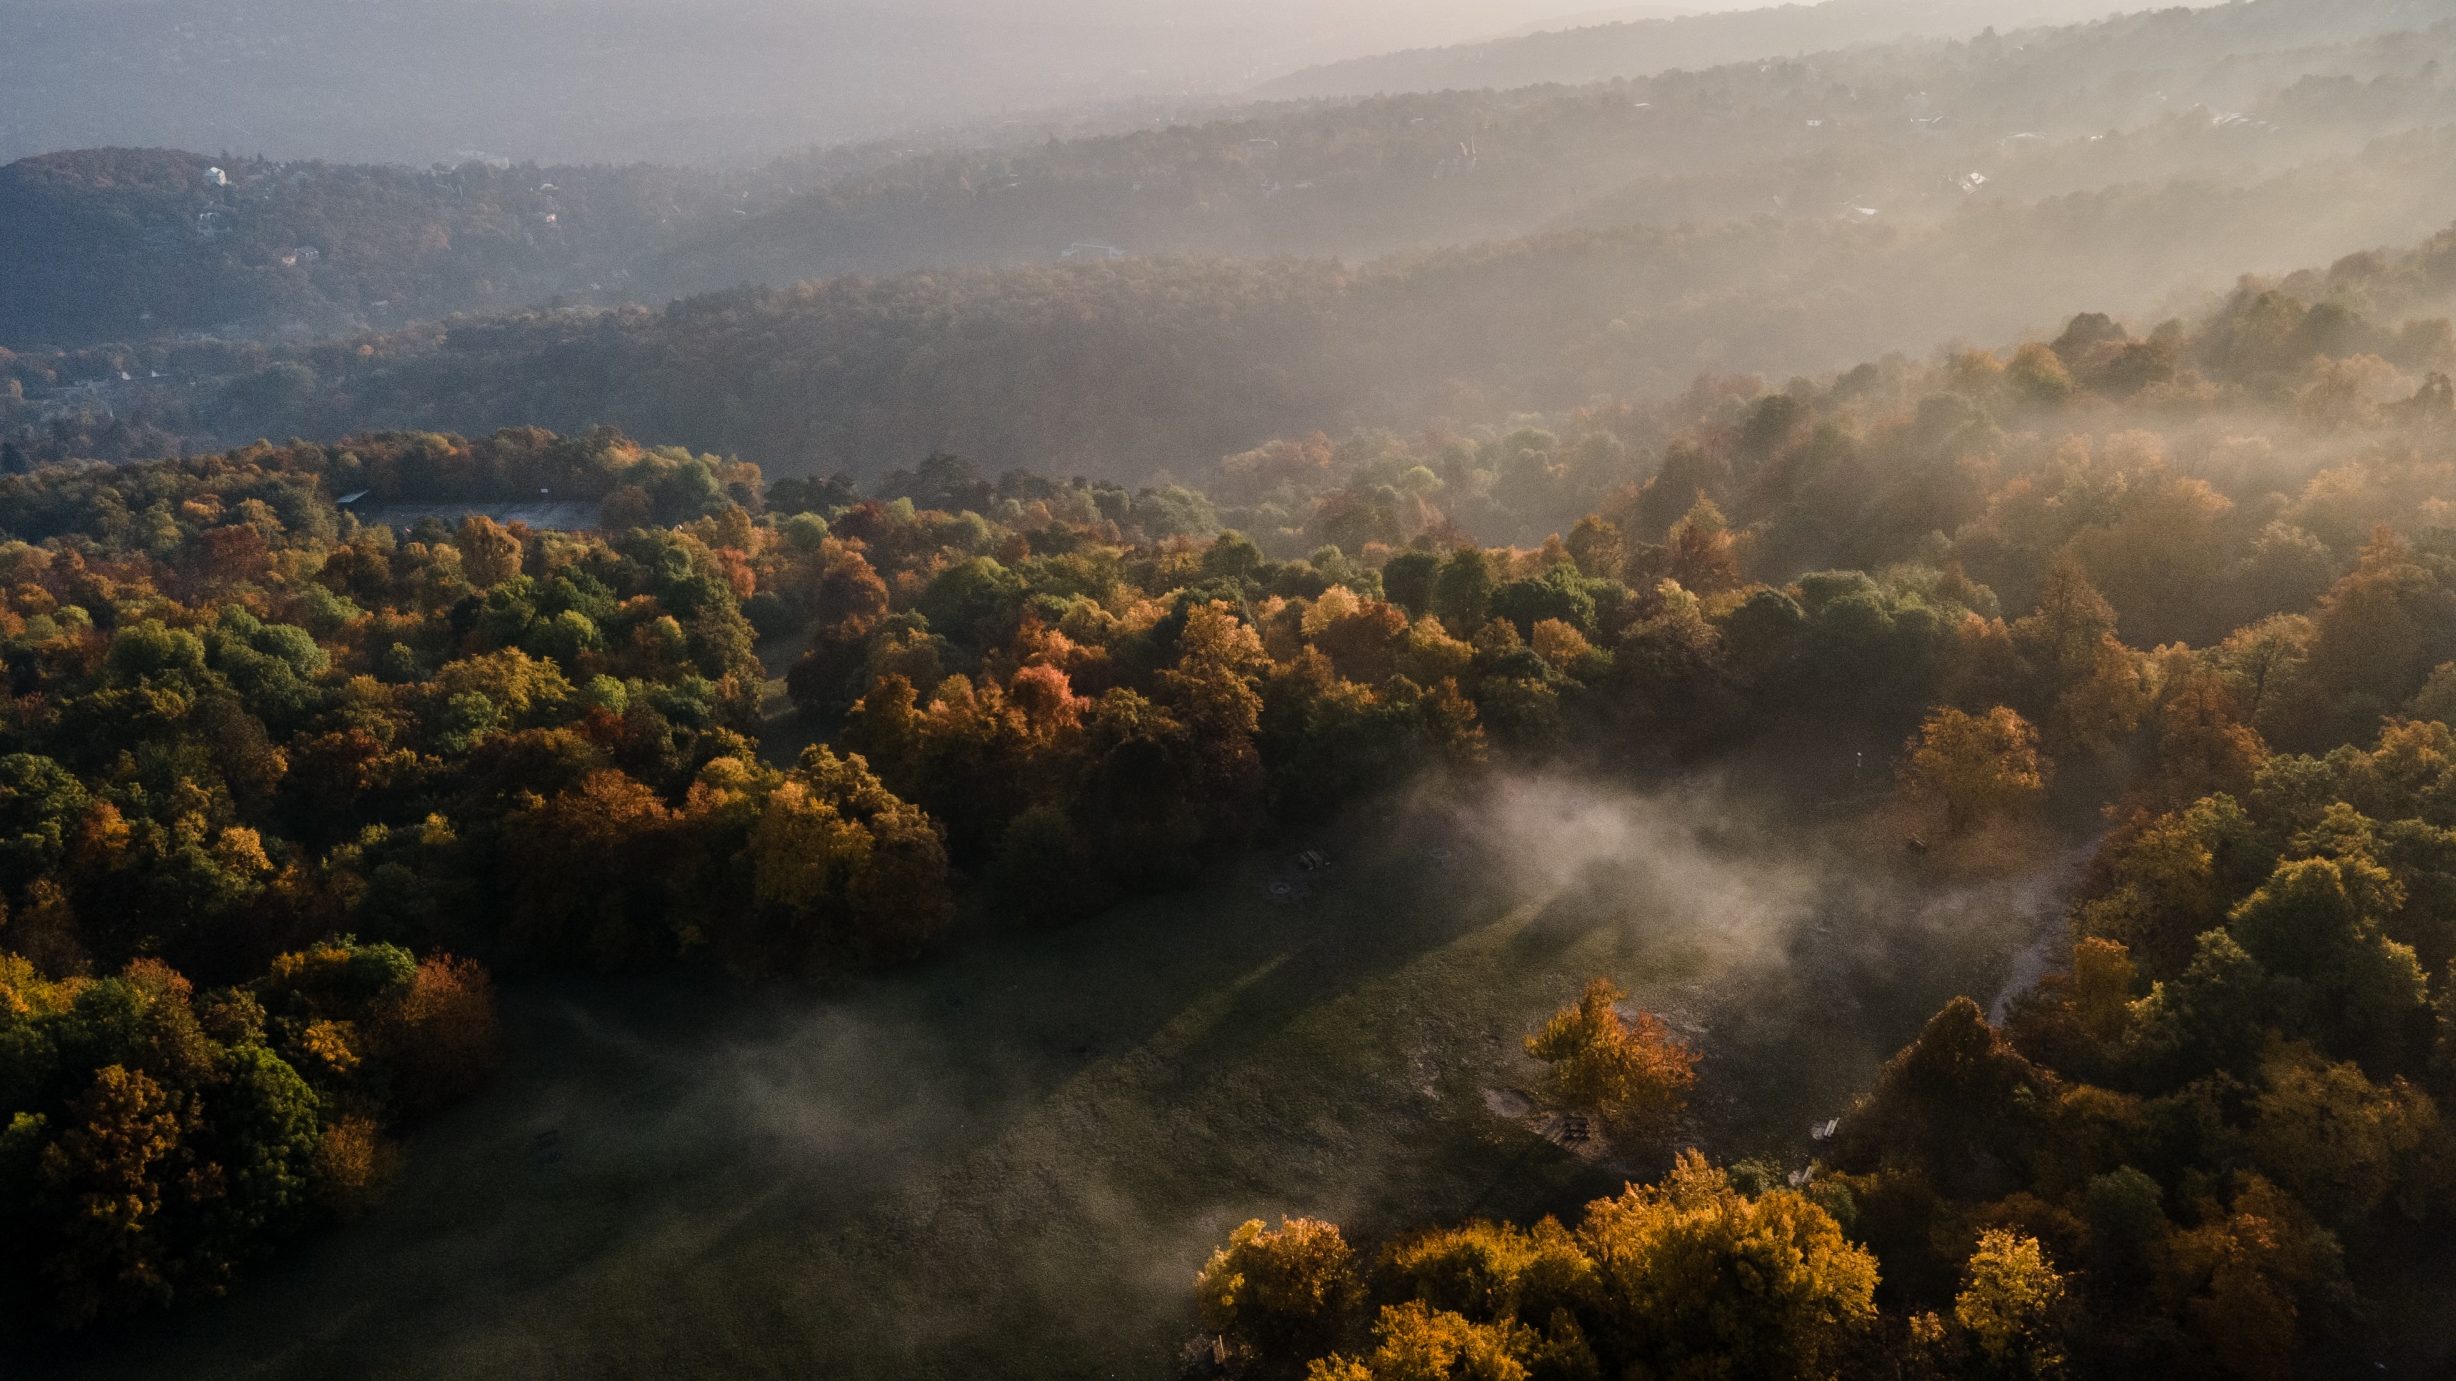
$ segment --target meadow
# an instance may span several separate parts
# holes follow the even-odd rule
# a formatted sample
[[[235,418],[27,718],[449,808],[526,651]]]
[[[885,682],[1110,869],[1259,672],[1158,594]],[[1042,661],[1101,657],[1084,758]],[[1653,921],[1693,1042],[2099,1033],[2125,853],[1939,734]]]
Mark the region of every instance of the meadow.
[[[821,995],[654,981],[566,981],[507,993],[513,1061],[489,1092],[417,1137],[397,1188],[356,1230],[319,1239],[216,1304],[130,1331],[66,1362],[77,1375],[230,1377],[1151,1376],[1170,1374],[1192,1327],[1186,1287],[1212,1244],[1246,1216],[1333,1215],[1365,1239],[1470,1214],[1526,1219],[1574,1208],[1657,1164],[1597,1144],[1557,1146],[1541,1114],[1512,1118],[1534,1076],[1519,1039],[1591,976],[1610,974],[1706,1052],[1685,1140],[1724,1158],[1805,1164],[1813,1122],[1837,1113],[1941,1000],[2000,992],[2022,951],[2057,921],[2067,863],[2008,880],[1956,883],[1857,816],[1799,796],[1778,753],[1745,772],[1648,794],[1551,777],[1432,787],[1356,814],[1311,844],[1328,866],[1305,869],[1294,846],[1252,856],[1194,891],[1140,902],[1066,930],[975,937],[944,960]]]

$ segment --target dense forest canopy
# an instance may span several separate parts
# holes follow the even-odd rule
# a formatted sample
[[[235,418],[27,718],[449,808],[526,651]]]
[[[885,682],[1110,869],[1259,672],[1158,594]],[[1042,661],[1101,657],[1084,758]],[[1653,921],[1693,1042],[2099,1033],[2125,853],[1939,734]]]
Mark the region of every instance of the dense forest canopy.
[[[62,1376],[1174,1374],[1211,1381],[1854,1380],[2442,1374],[2455,1186],[2456,728],[2456,18],[2423,0],[2247,0],[2100,18],[2100,0],[1840,0],[1719,15],[1541,5],[1346,3],[835,6],[108,0],[122,33],[46,0],[1,0],[0,231],[0,1219],[0,1352]],[[103,119],[197,149],[339,150],[387,165],[117,146],[46,152],[60,127]]]
[[[1422,440],[1292,438],[1224,462],[1204,493],[996,476],[946,456],[861,488],[591,433],[390,434],[131,465],[51,465],[0,480],[10,701],[5,736],[11,1205],[24,1307],[69,1322],[213,1293],[280,1239],[365,1202],[394,1154],[388,1133],[472,1088],[499,1042],[485,973],[720,967],[805,981],[1194,880],[1220,858],[1419,775],[1571,761],[1694,764],[1786,725],[1910,739],[1903,798],[1950,851],[2018,822],[2042,793],[2110,793],[2117,811],[2076,923],[2075,965],[1995,1032],[1972,1006],[1947,1009],[1848,1116],[1806,1192],[1695,1163],[1562,1229],[1468,1228],[1402,1243],[1369,1269],[1324,1225],[1242,1232],[1204,1275],[1202,1317],[1232,1369],[1402,1376],[1415,1349],[1476,1349],[1534,1372],[1766,1349],[1769,1372],[1958,1367],[1988,1356],[2252,1372],[2353,1326],[2349,1250],[2387,1252],[2451,1201],[2435,1167],[2444,975],[2454,960],[2433,782],[2455,762],[2456,560],[2442,548],[2456,425],[2449,326],[2402,315],[2449,284],[2447,242],[2241,289],[2202,317],[2139,334],[2096,314],[2021,347],[1877,364],[1783,390],[1705,383],[1672,401]],[[1805,1312],[1791,1323],[1653,1292],[1688,1221],[1801,1243]],[[541,487],[598,501],[598,533],[504,527],[482,509]],[[760,638],[803,648],[785,681],[813,745],[790,755],[759,708]],[[473,516],[394,531],[336,506],[354,493],[467,501]],[[1491,1292],[1456,1293],[1458,1254],[1499,1262]],[[1273,1271],[1323,1272],[1290,1304]]]

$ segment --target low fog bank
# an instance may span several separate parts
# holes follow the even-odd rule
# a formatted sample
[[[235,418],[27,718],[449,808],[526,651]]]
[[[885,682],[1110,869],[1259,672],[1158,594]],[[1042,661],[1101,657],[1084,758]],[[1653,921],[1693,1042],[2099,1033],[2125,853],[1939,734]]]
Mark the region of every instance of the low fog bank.
[[[1443,808],[1451,828],[1477,844],[1514,893],[1585,924],[1617,926],[1635,945],[1680,956],[1681,981],[1665,993],[1692,1027],[1738,1023],[1738,1045],[1720,1053],[1763,1057],[1819,1023],[1884,1033],[1877,1043],[1890,1050],[1891,1032],[1926,1015],[1939,983],[2000,1009],[2044,974],[2066,933],[2062,916],[2096,841],[2039,831],[1993,853],[2014,863],[1982,874],[1941,869],[1860,811],[1888,786],[1885,756],[1831,750],[1771,792],[1761,779],[1743,787],[1720,773],[1643,794],[1576,777],[1510,776]],[[1624,978],[1642,1007],[1649,995],[1638,982]]]
[[[1517,1217],[1570,1210],[1616,1181],[1487,1112],[1483,1091],[1528,1083],[1520,1038],[1592,976],[1612,976],[1704,1049],[1695,1131],[1717,1155],[1804,1155],[1807,1123],[1831,1114],[1944,998],[2001,987],[2014,954],[2055,923],[2067,858],[2056,852],[2016,877],[1935,885],[1824,801],[1850,789],[1847,771],[1801,770],[1770,791],[1711,777],[1645,791],[1567,776],[1507,775],[1472,787],[1437,781],[1173,894],[1056,933],[976,937],[945,961],[821,996],[652,979],[565,983],[511,994],[514,1064],[490,1094],[413,1140],[407,1175],[367,1224],[316,1242],[223,1305],[199,1310],[67,1369],[72,1374],[260,1377],[1162,1374],[1191,1326],[1186,1288],[1209,1247],[1244,1216],[1322,1213],[1369,1237],[1471,1211]],[[1300,846],[1328,855],[1327,869],[1298,867]]]

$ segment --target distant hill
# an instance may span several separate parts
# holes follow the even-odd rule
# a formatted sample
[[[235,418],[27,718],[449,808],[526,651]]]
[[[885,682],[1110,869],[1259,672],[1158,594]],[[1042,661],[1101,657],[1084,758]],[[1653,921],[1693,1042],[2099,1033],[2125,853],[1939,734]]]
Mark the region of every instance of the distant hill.
[[[1652,19],[1546,31],[1474,44],[1414,50],[1314,67],[1261,85],[1253,94],[1266,98],[1311,98],[1407,91],[1513,87],[1549,83],[1576,84],[1810,53],[1905,38],[1969,36],[1990,28],[2007,29],[2085,21],[2148,6],[2128,0],[1825,0],[1819,3]]]
[[[67,148],[139,144],[237,150],[271,157],[428,163],[472,149],[543,162],[747,163],[807,144],[884,136],[913,128],[1145,96],[1234,92],[1265,76],[1410,43],[1463,41],[1591,6],[1581,0],[761,0],[0,0],[0,161]]]
[[[1410,93],[1342,101],[1282,102],[1129,133],[912,156],[833,180],[764,214],[720,220],[656,255],[639,276],[652,295],[942,265],[1052,262],[1076,244],[1108,245],[1132,255],[1370,255],[1514,236],[1556,225],[1678,224],[1764,216],[1816,218],[1871,205],[1894,224],[1927,222],[1972,195],[2033,197],[2116,182],[2191,175],[2241,181],[2359,147],[2370,138],[2455,118],[2456,18],[2380,40],[2414,9],[2408,0],[2264,0],[2258,5],[2145,13],[2089,24],[1966,39],[1909,39],[1789,59],[1574,86]],[[2046,146],[2096,136],[2104,141],[2044,158]]]
[[[619,297],[633,261],[685,228],[744,205],[753,179],[646,166],[566,168],[469,163],[441,169],[224,159],[168,150],[104,149],[37,157],[0,168],[0,342],[20,346],[177,333],[332,335],[450,315],[525,306],[554,296]]]
[[[2236,268],[2325,262],[2354,247],[2411,240],[2444,226],[2456,192],[2456,132],[2414,135],[2244,187],[2192,179],[2090,190],[2031,202],[1972,200],[1927,229],[1842,218],[1570,231],[1344,266],[1317,260],[1140,260],[922,272],[710,295],[655,309],[550,312],[277,349],[201,344],[0,358],[0,433],[37,458],[399,428],[480,432],[529,423],[569,431],[605,421],[646,440],[754,457],[773,474],[879,473],[949,450],[984,464],[1141,482],[1293,433],[1422,426],[1675,392],[1703,373],[1791,375],[1954,338],[2004,339],[2047,326],[2076,299],[2153,320],[2179,294],[2224,290]]]
[[[953,127],[922,136],[814,151],[735,173],[645,165],[529,166],[491,158],[435,167],[267,161],[158,150],[106,149],[47,155],[0,168],[0,346],[78,346],[182,334],[297,341],[547,305],[653,304],[738,286],[964,266],[1030,266],[1114,255],[1369,258],[1571,228],[1703,225],[1763,217],[1804,222],[1874,211],[1893,229],[1923,229],[1972,201],[2026,200],[2182,176],[2240,187],[2317,160],[2356,156],[2370,139],[2456,120],[2456,19],[2380,36],[2415,11],[2413,0],[2264,0],[1966,39],[1917,39],[1607,83],[1211,107],[1149,102],[1038,125]]]

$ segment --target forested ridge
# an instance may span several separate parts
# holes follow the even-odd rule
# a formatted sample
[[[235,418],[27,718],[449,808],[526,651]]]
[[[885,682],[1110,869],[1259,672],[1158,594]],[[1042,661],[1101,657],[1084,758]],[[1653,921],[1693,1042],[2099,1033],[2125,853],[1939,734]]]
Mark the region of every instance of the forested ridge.
[[[266,160],[163,150],[109,149],[36,156],[0,167],[0,253],[13,267],[0,291],[0,339],[21,347],[203,333],[243,338],[274,333],[326,335],[532,304],[558,294],[619,297],[641,256],[697,223],[774,200],[782,191],[781,171],[732,175],[653,167],[537,167],[472,161],[431,169]]]
[[[2358,154],[2370,141],[2438,127],[2449,119],[2446,18],[2387,0],[2349,6],[2271,0],[1957,39],[1888,38],[1884,43],[1611,80],[1340,99],[1085,114],[931,129],[891,141],[809,150],[735,171],[649,166],[539,166],[459,154],[429,168],[269,161],[224,153],[110,149],[45,154],[0,169],[0,250],[22,267],[0,285],[0,343],[21,350],[200,335],[243,340],[340,336],[563,301],[607,305],[853,274],[1056,263],[1065,255],[1343,257],[1352,260],[1571,228],[1706,227],[1761,219],[1808,224],[1868,212],[1903,232],[1921,232],[1963,210],[2179,180],[2282,197],[2277,177]],[[2230,239],[2220,263],[2284,265],[2325,252],[2271,246]],[[2412,228],[2339,224],[2332,245],[2401,237]],[[1954,322],[1938,328],[1988,338],[2032,323]]]
[[[145,455],[194,438],[340,434],[363,427],[614,426],[653,442],[762,455],[777,474],[874,473],[883,460],[953,450],[988,464],[1143,483],[1291,433],[1468,422],[1516,410],[1563,411],[1594,399],[1678,389],[1703,366],[1812,372],[1935,338],[1940,318],[2018,331],[2077,283],[2121,299],[2159,293],[2175,277],[2206,275],[2205,245],[2249,236],[2302,263],[2352,244],[2412,238],[2437,225],[2447,137],[2433,134],[2386,142],[2362,155],[2237,191],[2191,182],[2075,194],[2032,206],[1972,207],[1926,233],[1833,221],[1570,232],[1347,265],[1322,261],[1165,260],[919,273],[687,299],[660,310],[537,313],[307,347],[160,346],[0,358],[0,373],[30,397],[96,371],[132,375],[67,403],[10,408],[10,439],[29,456]],[[2279,197],[2320,200],[2337,214],[2287,222],[2271,214]]]
[[[1479,80],[1458,89],[1221,110],[1205,121],[1003,150],[962,149],[892,161],[745,220],[714,225],[660,257],[649,279],[673,292],[936,264],[1046,260],[1076,241],[1097,240],[1136,254],[1369,254],[1514,235],[1552,226],[1678,225],[1760,217],[1815,219],[1870,205],[1895,224],[1925,225],[1974,193],[2019,198],[2186,175],[2236,182],[2445,118],[2444,77],[2431,60],[2456,32],[2439,16],[2392,5],[2269,5],[2152,14],[1957,40],[1899,39],[1858,49],[1803,45],[1771,63],[1758,59],[1575,84]]]
[[[1218,1364],[1263,1375],[1564,1374],[1746,1362],[1751,1374],[2277,1371],[2303,1348],[2360,1336],[2359,1264],[2407,1259],[2447,1213],[2443,991],[2455,952],[2440,779],[2456,759],[2456,560],[2446,538],[2456,356],[2445,320],[2409,316],[2448,287],[2445,240],[2240,289],[2198,317],[2141,331],[2093,314],[2021,347],[1890,360],[1782,389],[1711,379],[1667,400],[1422,436],[1294,437],[1234,456],[1194,485],[1134,489],[935,459],[876,479],[765,479],[754,465],[588,433],[382,434],[129,465],[45,464],[0,479],[10,698],[5,726],[7,1176],[20,1318],[77,1322],[216,1293],[271,1246],[378,1193],[400,1129],[477,1085],[498,1042],[486,975],[715,967],[747,980],[815,981],[1170,886],[1418,775],[1581,763],[1634,772],[1705,762],[1782,727],[1905,738],[1900,809],[1950,859],[2050,801],[2111,803],[2112,829],[2074,917],[2073,961],[1996,1030],[1968,1003],[1947,1008],[1850,1114],[1805,1183],[1695,1162],[1562,1228],[1462,1227],[1355,1254],[1326,1224],[1245,1230],[1203,1274],[1201,1312]],[[598,533],[537,532],[478,516],[393,531],[340,510],[338,495],[504,501],[544,488],[599,503]],[[790,648],[791,723],[762,718],[759,640]],[[1777,1252],[1783,1270],[1754,1288],[1675,1265]]]
[[[1816,372],[1946,339],[1993,340],[2044,330],[2080,299],[2139,317],[2201,309],[2242,269],[2281,271],[2367,244],[2407,243],[2443,225],[2449,181],[2446,61],[2456,28],[2384,2],[2356,10],[2270,0],[1954,42],[1918,41],[1613,84],[1269,107],[1138,133],[909,152],[874,146],[779,163],[745,179],[636,169],[393,171],[247,164],[218,189],[191,155],[69,155],[12,171],[55,192],[58,223],[101,226],[14,289],[45,302],[219,316],[226,301],[392,330],[134,337],[0,355],[0,436],[34,460],[207,452],[254,439],[391,429],[615,426],[649,444],[755,455],[775,475],[878,472],[938,450],[987,465],[1145,485],[1294,433],[1446,426],[1680,389],[1699,371]],[[127,247],[157,220],[245,195],[230,232],[161,261]],[[622,307],[625,297],[807,272],[835,275]],[[507,308],[574,281],[586,303],[427,319],[458,304]]]

